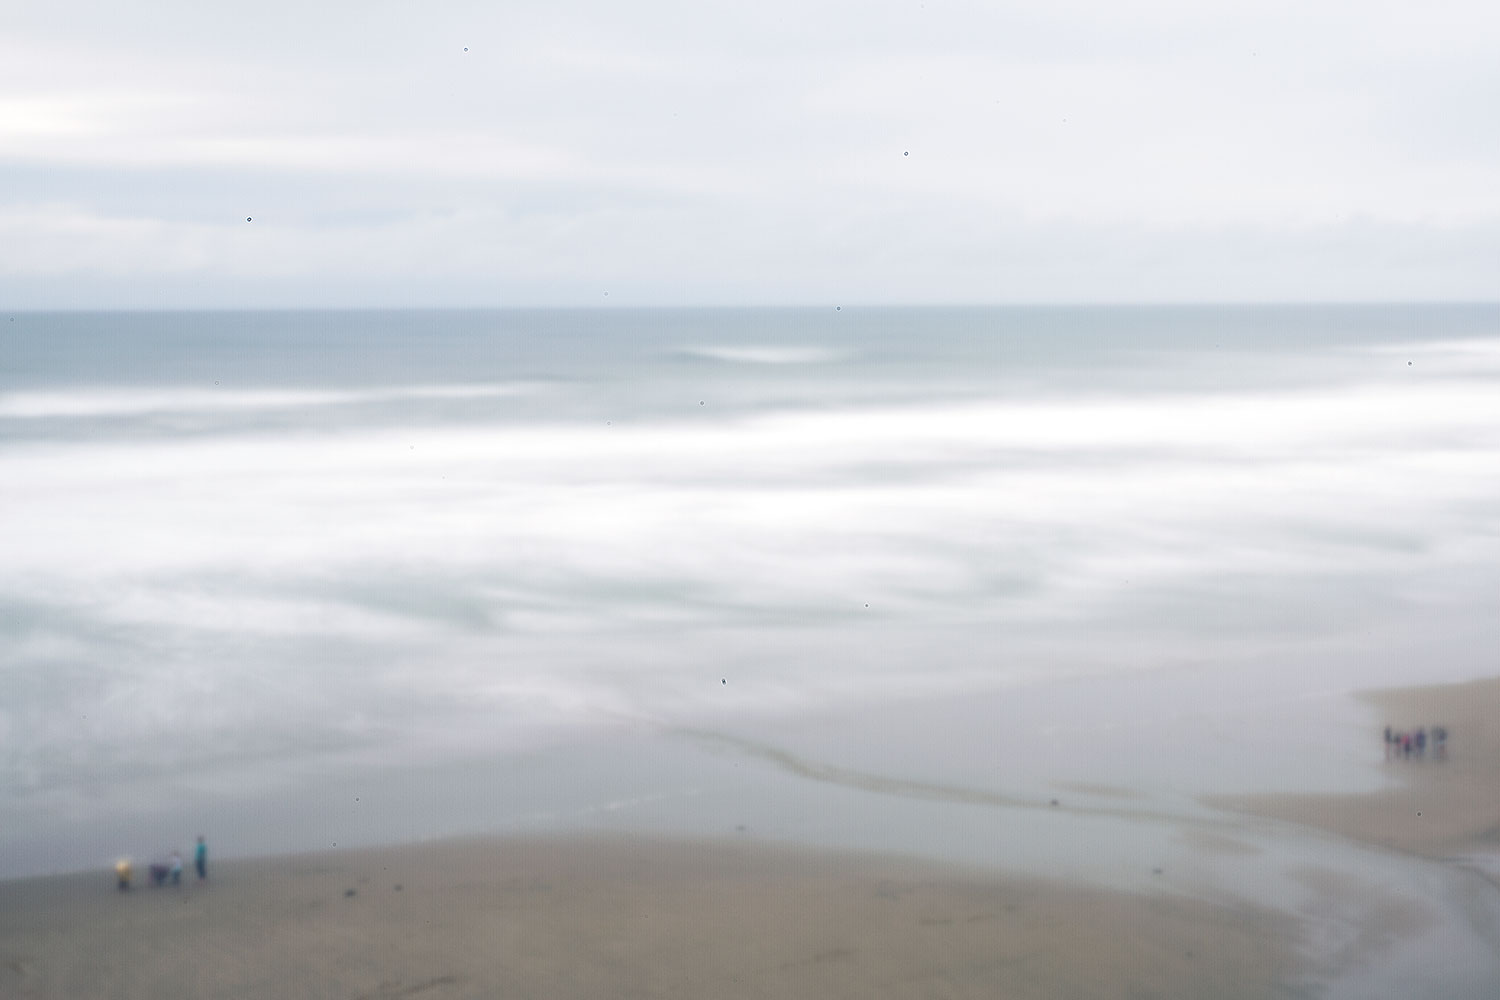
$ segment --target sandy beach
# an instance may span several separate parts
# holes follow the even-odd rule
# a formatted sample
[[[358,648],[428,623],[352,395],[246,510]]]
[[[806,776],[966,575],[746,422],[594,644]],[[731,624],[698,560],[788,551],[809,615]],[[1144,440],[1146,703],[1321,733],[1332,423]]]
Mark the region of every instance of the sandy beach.
[[[1213,800],[1217,818],[1160,815],[1131,821],[1162,825],[1178,845],[1173,868],[1132,891],[1102,888],[1078,865],[1015,872],[852,849],[794,847],[750,835],[650,836],[619,832],[512,835],[213,862],[209,882],[149,889],[138,865],[135,889],[117,894],[108,870],[0,882],[0,997],[663,997],[1177,997],[1398,996],[1414,982],[1434,997],[1488,995],[1494,887],[1486,881],[1500,823],[1500,735],[1485,720],[1500,703],[1500,680],[1361,695],[1396,727],[1442,724],[1452,733],[1447,759],[1388,760],[1389,787],[1369,794],[1273,796]],[[1075,851],[1114,851],[1089,812],[1052,809],[1048,817],[1080,827]],[[1371,726],[1371,763],[1382,754],[1379,727]]]
[[[0,991],[6,997],[232,998],[547,997],[1265,997],[1286,995],[1299,976],[1291,928],[1266,913],[1172,896],[1113,893],[880,857],[801,851],[737,841],[670,841],[616,838],[474,840],[216,864],[207,883],[114,893],[105,872],[10,882],[0,888]]]
[[[1493,721],[1500,715],[1500,678],[1457,684],[1362,693],[1397,730],[1442,724],[1451,734],[1445,758],[1430,750],[1420,759],[1393,758],[1384,763],[1393,784],[1383,791],[1365,795],[1270,795],[1214,800],[1214,804],[1330,831],[1366,843],[1433,858],[1449,858],[1500,849],[1500,726]],[[1371,755],[1376,760],[1382,752],[1381,732],[1371,729]]]

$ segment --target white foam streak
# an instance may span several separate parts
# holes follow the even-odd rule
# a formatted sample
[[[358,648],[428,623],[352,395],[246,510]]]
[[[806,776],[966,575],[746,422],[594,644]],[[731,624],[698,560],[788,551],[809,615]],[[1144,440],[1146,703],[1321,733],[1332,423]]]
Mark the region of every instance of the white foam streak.
[[[737,572],[811,544],[814,552],[868,533],[858,560],[865,570],[918,539],[940,544],[958,525],[1075,524],[1152,524],[1202,519],[1202,532],[1260,514],[1357,521],[1485,497],[1495,484],[1493,468],[1455,455],[1500,449],[1500,397],[1479,388],[1440,388],[1076,404],[998,404],[824,413],[797,413],[711,425],[655,424],[628,429],[561,425],[439,428],[177,442],[15,447],[0,455],[0,498],[10,530],[0,542],[0,554],[12,571],[54,576],[256,568],[269,571],[393,562],[467,566],[488,564],[527,547],[538,557],[608,575],[627,575],[646,561],[673,562],[671,539],[690,539],[699,555],[679,560],[689,577],[736,578],[692,561],[710,552],[737,557]]]
[[[683,354],[722,362],[764,365],[795,365],[829,363],[846,359],[850,355],[846,352],[816,346],[774,345],[726,345],[722,346],[690,346],[682,349]]]
[[[494,398],[538,391],[539,386],[529,383],[495,385],[462,385],[402,386],[365,390],[255,390],[174,388],[114,390],[84,389],[72,391],[27,392],[0,394],[0,418],[31,419],[46,418],[123,417],[171,413],[293,410],[410,400],[448,400]]]

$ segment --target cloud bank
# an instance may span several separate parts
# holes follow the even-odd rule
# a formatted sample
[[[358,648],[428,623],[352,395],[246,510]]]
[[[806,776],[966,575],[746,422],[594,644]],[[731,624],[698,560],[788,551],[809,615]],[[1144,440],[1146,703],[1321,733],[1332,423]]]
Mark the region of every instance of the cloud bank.
[[[1500,95],[1500,17],[1490,4],[1449,2],[1412,9],[1335,3],[1198,6],[1169,2],[1033,6],[959,3],[700,5],[674,4],[425,5],[420,11],[349,4],[113,5],[76,1],[22,6],[0,33],[0,298],[12,307],[333,305],[565,305],[888,302],[1491,299],[1500,265],[1500,127],[1491,111]]]

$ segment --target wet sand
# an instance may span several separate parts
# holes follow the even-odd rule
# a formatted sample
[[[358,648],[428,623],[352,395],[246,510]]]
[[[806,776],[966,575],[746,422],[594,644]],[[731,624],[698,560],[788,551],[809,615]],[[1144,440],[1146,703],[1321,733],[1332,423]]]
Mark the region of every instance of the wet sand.
[[[1240,810],[1333,832],[1366,843],[1437,859],[1500,851],[1500,678],[1458,684],[1367,692],[1360,697],[1377,707],[1382,715],[1396,730],[1443,724],[1450,732],[1446,759],[1439,759],[1430,745],[1423,759],[1391,759],[1382,764],[1392,779],[1392,787],[1367,795],[1267,795],[1209,800],[1212,805]],[[1382,734],[1372,726],[1370,749],[1372,760],[1381,761],[1383,754]]]
[[[1294,924],[1266,912],[1163,894],[1120,893],[878,856],[788,849],[743,840],[695,841],[570,837],[472,840],[216,864],[207,883],[115,893],[108,871],[0,883],[0,996],[160,998],[629,997],[1267,997],[1301,993]]]

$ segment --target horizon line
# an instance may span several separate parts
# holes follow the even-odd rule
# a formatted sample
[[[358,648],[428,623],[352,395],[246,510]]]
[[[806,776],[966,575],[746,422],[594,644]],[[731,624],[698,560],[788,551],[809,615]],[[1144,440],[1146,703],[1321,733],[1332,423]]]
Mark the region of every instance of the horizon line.
[[[998,310],[1185,309],[1205,308],[1264,309],[1308,308],[1363,308],[1500,307],[1500,298],[1486,299],[1343,300],[1337,299],[1297,300],[1183,300],[1070,302],[1066,301],[911,303],[841,303],[817,304],[795,303],[652,304],[458,305],[287,305],[265,306],[223,305],[142,305],[18,308],[0,310],[5,316],[70,314],[265,313],[364,312],[371,313],[493,312],[649,312],[740,311],[877,311],[989,309]]]

